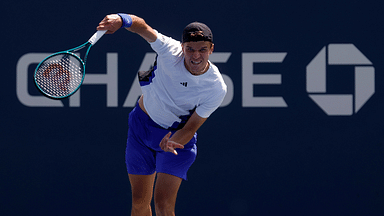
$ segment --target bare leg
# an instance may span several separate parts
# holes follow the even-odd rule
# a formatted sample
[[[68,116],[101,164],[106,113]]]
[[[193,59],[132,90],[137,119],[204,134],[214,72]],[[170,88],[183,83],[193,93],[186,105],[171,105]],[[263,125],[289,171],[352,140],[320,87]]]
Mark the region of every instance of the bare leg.
[[[130,179],[132,194],[132,207],[131,216],[152,216],[151,203],[152,198],[153,194],[153,187],[156,173],[155,173],[151,175],[136,175],[128,174]]]
[[[178,177],[171,175],[163,173],[158,173],[157,176],[155,188],[155,203],[156,215],[159,216],[174,216],[175,214],[175,207],[177,195],[180,186],[182,181],[182,179]]]

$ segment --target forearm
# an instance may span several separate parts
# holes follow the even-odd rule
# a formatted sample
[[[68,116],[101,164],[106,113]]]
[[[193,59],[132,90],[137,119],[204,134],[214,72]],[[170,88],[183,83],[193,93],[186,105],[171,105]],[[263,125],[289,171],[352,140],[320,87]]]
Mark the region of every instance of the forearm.
[[[157,35],[155,31],[146,23],[144,19],[139,17],[135,15],[130,15],[132,19],[132,24],[129,28],[125,28],[128,30],[134,33],[138,34],[142,37],[149,42],[153,42],[157,39]]]
[[[196,132],[200,127],[206,120],[208,118],[203,118],[199,116],[196,112],[194,112],[182,129],[179,130],[175,132],[171,138],[169,138],[171,134],[172,133],[168,133],[162,140],[161,139],[160,146],[163,151],[170,152],[174,152],[172,153],[177,154],[177,152],[173,149],[178,148],[183,148],[183,146],[187,144],[193,137]]]
[[[138,34],[142,37],[148,42],[152,42],[156,41],[157,37],[157,35],[156,31],[149,26],[143,19],[139,17],[134,15],[120,14],[110,14],[112,15],[107,15],[99,24],[97,28],[97,30],[107,30],[107,34],[112,34],[115,32],[123,26],[130,26],[125,28],[130,31]]]
[[[174,133],[170,139],[170,141],[173,141],[180,144],[184,145],[188,143],[193,137],[196,131],[184,129],[180,129]]]
[[[170,140],[183,145],[187,144],[193,137],[196,132],[200,127],[206,120],[206,118],[203,118],[199,116],[198,115],[196,112],[194,112],[183,128],[174,133]]]

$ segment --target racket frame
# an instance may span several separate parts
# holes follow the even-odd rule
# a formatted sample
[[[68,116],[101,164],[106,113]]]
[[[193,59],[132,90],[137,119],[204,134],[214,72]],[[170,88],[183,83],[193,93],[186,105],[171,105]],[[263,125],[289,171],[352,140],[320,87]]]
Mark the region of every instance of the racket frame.
[[[34,82],[37,87],[41,93],[42,92],[45,95],[53,99],[63,99],[68,97],[74,94],[79,89],[82,84],[84,80],[85,74],[85,68],[88,55],[91,48],[105,33],[107,31],[97,31],[87,42],[81,45],[71,49],[54,53],[48,56],[43,60],[39,63],[35,70],[34,77]],[[77,88],[72,92],[66,95],[62,96],[56,96],[48,94],[40,87],[36,80],[36,74],[42,63],[43,63],[48,59],[52,57],[57,55],[61,55],[62,54],[70,55],[72,56],[79,60],[82,65],[83,71],[82,69],[83,76],[82,74],[82,79]],[[88,48],[85,54],[84,59],[84,60],[74,53],[74,52],[78,51],[82,49],[87,46],[88,46]]]

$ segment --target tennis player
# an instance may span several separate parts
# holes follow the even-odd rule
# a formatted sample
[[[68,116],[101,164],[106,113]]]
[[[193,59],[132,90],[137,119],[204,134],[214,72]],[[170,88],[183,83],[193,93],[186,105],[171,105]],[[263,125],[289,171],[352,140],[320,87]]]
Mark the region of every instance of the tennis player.
[[[126,164],[132,191],[132,207],[131,216],[152,215],[151,202],[154,190],[154,198],[156,215],[175,215],[175,206],[177,194],[182,180],[187,180],[187,171],[195,160],[197,152],[197,131],[206,120],[221,104],[226,94],[227,88],[217,67],[208,60],[214,49],[213,36],[209,27],[202,23],[195,22],[186,26],[182,34],[182,43],[164,35],[153,29],[139,16],[125,14],[112,14],[105,17],[98,25],[97,30],[107,30],[107,34],[111,34],[121,28],[125,28],[130,31],[136,33],[146,40],[157,54],[156,60],[152,69],[146,72],[139,72],[139,82],[143,92],[136,106],[129,115],[129,126],[126,151]]]

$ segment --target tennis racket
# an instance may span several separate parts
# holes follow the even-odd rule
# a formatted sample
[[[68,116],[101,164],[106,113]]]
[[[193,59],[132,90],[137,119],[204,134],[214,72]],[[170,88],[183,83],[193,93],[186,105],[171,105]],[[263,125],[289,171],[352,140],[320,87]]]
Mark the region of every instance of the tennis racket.
[[[68,97],[76,92],[80,87],[84,79],[85,73],[85,68],[88,54],[92,46],[104,35],[106,31],[98,31],[85,43],[72,49],[55,53],[47,57],[41,62],[38,65],[34,74],[34,81],[39,90],[46,96],[56,99],[62,99]],[[73,53],[87,47],[88,47],[83,61],[79,56]]]

